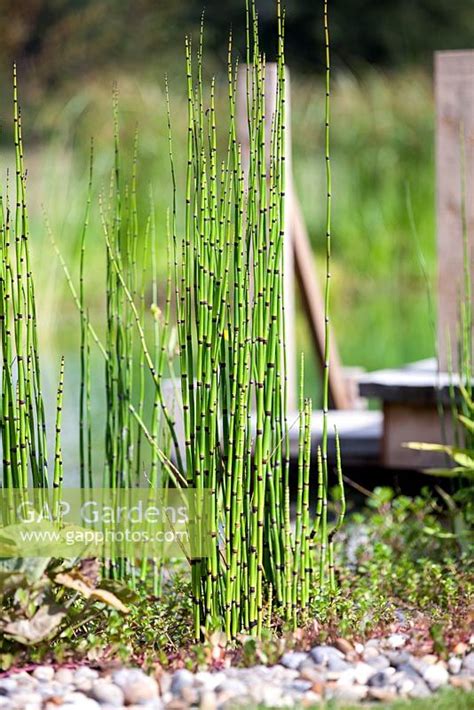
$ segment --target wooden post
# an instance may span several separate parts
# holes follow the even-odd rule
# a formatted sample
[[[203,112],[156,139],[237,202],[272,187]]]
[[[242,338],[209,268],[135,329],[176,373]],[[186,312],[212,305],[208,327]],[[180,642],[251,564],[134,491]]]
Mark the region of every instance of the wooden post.
[[[438,348],[441,368],[445,370],[449,367],[449,342],[451,343],[453,368],[457,366],[456,349],[457,336],[456,329],[459,323],[459,301],[464,298],[463,279],[463,244],[462,185],[465,180],[465,192],[464,196],[470,252],[470,268],[472,281],[474,285],[474,92],[474,50],[468,51],[444,51],[435,53],[436,133],[437,198],[438,292]]]
[[[312,250],[300,206],[297,198],[292,188],[293,195],[290,234],[293,248],[296,273],[301,294],[309,325],[315,353],[316,353],[322,370],[324,363],[325,330],[324,323],[324,301],[317,281],[314,267]],[[342,369],[334,335],[330,329],[329,343],[330,347],[329,391],[331,407],[337,409],[353,409],[356,405],[356,391],[352,392],[348,381]]]

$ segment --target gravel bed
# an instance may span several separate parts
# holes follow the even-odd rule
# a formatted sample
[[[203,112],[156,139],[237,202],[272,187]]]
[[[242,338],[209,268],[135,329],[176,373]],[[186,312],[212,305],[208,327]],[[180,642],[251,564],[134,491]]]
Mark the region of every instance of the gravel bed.
[[[191,707],[210,710],[263,706],[274,707],[312,707],[322,700],[333,699],[348,703],[363,701],[389,701],[398,698],[423,698],[448,685],[467,690],[474,687],[474,650],[460,643],[448,660],[444,661],[433,655],[418,657],[405,650],[407,638],[402,634],[394,634],[383,640],[370,640],[365,645],[339,640],[335,646],[317,645],[308,652],[287,651],[277,665],[246,668],[229,667],[216,671],[202,671],[194,673],[184,669],[162,674],[154,678],[135,668],[123,668],[100,672],[85,665],[74,669],[38,666],[31,672],[13,672],[0,679],[0,710],[112,710],[123,706],[133,710],[180,710]]]

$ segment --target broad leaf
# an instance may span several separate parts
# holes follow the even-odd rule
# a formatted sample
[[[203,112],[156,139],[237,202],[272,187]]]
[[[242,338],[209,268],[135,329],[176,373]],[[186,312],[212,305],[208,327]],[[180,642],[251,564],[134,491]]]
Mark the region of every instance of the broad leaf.
[[[87,599],[94,599],[114,608],[123,613],[128,613],[128,608],[110,591],[103,589],[95,589],[83,578],[79,575],[64,573],[59,573],[55,578],[56,583],[78,592]]]
[[[66,610],[62,607],[54,604],[49,604],[40,608],[31,619],[23,619],[9,622],[3,626],[3,631],[5,635],[24,645],[33,645],[48,638],[58,627],[66,614]]]

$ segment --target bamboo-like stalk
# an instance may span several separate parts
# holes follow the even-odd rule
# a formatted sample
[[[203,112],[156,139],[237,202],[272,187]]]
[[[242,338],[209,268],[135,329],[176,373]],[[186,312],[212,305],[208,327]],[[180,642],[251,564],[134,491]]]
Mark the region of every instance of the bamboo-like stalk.
[[[93,144],[91,140],[90,153],[88,188],[86,207],[80,245],[79,278],[79,294],[80,332],[80,382],[79,405],[79,463],[81,488],[86,488],[86,482],[90,488],[92,487],[91,434],[90,409],[90,357],[89,334],[87,323],[88,319],[85,310],[84,277],[86,246],[86,236],[89,223],[92,195],[93,173]]]
[[[323,384],[323,427],[321,453],[322,460],[323,496],[321,515],[320,581],[320,585],[324,585],[327,560],[327,499],[328,477],[328,428],[329,394],[330,342],[330,294],[331,272],[331,224],[332,190],[330,146],[330,84],[331,74],[328,11],[328,0],[324,0],[323,11],[325,58],[325,149],[326,175],[326,225],[325,229],[326,245],[326,272],[324,302],[324,361]]]
[[[64,356],[61,357],[58,387],[57,391],[56,404],[55,437],[54,471],[53,476],[53,513],[56,521],[59,517],[59,504],[60,500],[64,475],[61,441],[62,414],[63,404],[64,378]]]
[[[329,583],[331,592],[335,592],[336,588],[334,549],[334,538],[341,528],[343,524],[346,510],[346,505],[342,469],[340,442],[337,430],[335,430],[336,454],[336,465],[339,494],[339,508],[337,520],[328,536],[329,571]]]

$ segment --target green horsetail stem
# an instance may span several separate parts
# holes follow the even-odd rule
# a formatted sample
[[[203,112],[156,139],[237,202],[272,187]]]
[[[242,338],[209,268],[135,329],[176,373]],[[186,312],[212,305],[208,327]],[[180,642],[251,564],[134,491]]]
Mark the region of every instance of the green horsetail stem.
[[[320,527],[321,540],[319,573],[321,587],[325,582],[327,559],[327,499],[328,477],[328,429],[329,395],[330,343],[330,293],[331,271],[331,221],[332,191],[330,145],[330,82],[331,74],[328,11],[328,1],[324,0],[323,11],[325,57],[325,151],[326,175],[326,222],[325,229],[326,251],[326,272],[324,302],[324,361],[323,384],[323,426],[321,452],[322,474],[322,484],[323,494],[320,508],[317,513],[317,523]],[[318,507],[320,502],[318,494]]]
[[[338,515],[336,522],[328,536],[329,568],[329,575],[330,591],[333,593],[336,589],[334,550],[334,538],[341,528],[345,517],[346,505],[342,469],[340,442],[338,433],[335,429],[336,455],[336,466],[340,505]]]
[[[56,401],[55,439],[54,469],[53,478],[53,514],[56,520],[59,515],[59,505],[61,494],[64,475],[61,441],[62,414],[63,406],[64,378],[64,356],[61,357],[59,378]]]
[[[90,353],[88,319],[85,310],[84,277],[86,236],[89,223],[92,195],[93,173],[93,142],[91,139],[88,188],[86,207],[80,244],[79,279],[80,344],[80,382],[79,405],[79,456],[80,484],[82,488],[86,488],[86,480],[89,487],[93,485],[92,477],[91,444],[90,399]]]

